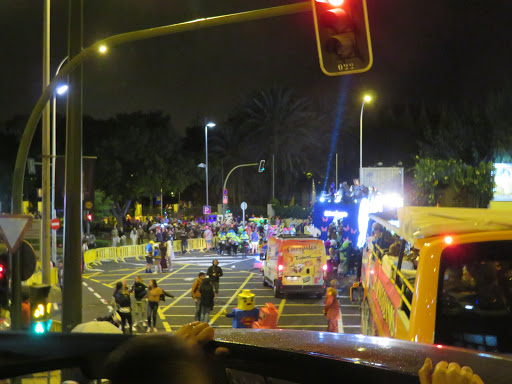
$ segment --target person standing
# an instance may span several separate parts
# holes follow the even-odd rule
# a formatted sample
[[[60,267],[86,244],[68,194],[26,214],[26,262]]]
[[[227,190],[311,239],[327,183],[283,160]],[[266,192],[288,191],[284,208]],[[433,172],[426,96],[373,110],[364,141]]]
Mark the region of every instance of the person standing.
[[[138,236],[137,231],[134,226],[131,231],[130,237],[132,241],[132,245],[137,245],[137,240]]]
[[[222,278],[223,274],[222,268],[218,265],[219,261],[216,259],[212,261],[212,266],[208,267],[207,274],[215,293],[215,297],[216,301],[218,299],[219,285],[220,278],[221,276]]]
[[[144,236],[144,230],[140,224],[137,230],[137,245],[141,245],[143,244]]]
[[[152,273],[153,256],[154,248],[154,243],[155,242],[151,241],[146,245],[145,252],[146,250],[146,273]]]
[[[162,242],[160,245],[160,249],[161,257],[160,264],[162,272],[166,269],[167,269],[167,247],[165,242]]]
[[[201,295],[200,291],[201,285],[205,277],[205,273],[201,271],[198,275],[198,277],[194,283],[192,287],[191,292],[193,298],[195,302],[195,318],[194,316],[195,321],[201,321]]]
[[[328,332],[338,333],[338,321],[340,318],[340,308],[337,296],[337,289],[336,291],[337,281],[333,279],[330,283],[330,286],[327,290],[325,298],[325,306],[323,311],[325,316],[328,320]]]
[[[204,235],[205,240],[206,244],[206,250],[208,251],[210,250],[212,245],[213,233],[209,227],[207,225],[206,228],[203,235]]]
[[[119,236],[119,232],[115,226],[111,232],[112,238],[112,246],[115,247],[116,247],[120,240]]]
[[[200,313],[201,311],[200,318],[200,322],[209,322],[209,313],[213,310],[214,304],[214,289],[211,282],[209,278],[204,278],[201,284],[200,289]]]
[[[131,302],[130,295],[128,291],[127,286],[121,283],[121,287],[116,293],[114,297],[116,303],[118,308],[118,312],[121,318],[121,325],[124,334],[125,332],[126,323],[128,323],[129,329],[129,333],[132,334],[133,324],[131,309]]]
[[[136,276],[134,283],[131,290],[134,295],[135,301],[135,316],[140,318],[140,320],[145,320],[146,316],[145,299],[147,292],[147,287],[143,282],[140,276]],[[137,322],[137,317],[134,321]]]
[[[187,233],[187,229],[186,225],[184,225],[181,231],[180,236],[181,244],[181,248],[182,254],[185,254],[186,252],[187,240],[188,236]]]
[[[252,254],[256,254],[257,252],[259,241],[259,235],[257,231],[253,231],[251,234],[251,252]]]
[[[148,301],[147,314],[148,324],[148,328],[147,332],[150,333],[151,331],[151,325],[153,325],[153,332],[157,332],[156,323],[157,313],[160,301],[162,297],[166,296],[174,298],[174,296],[164,291],[162,288],[158,287],[156,280],[152,279],[149,284],[149,288],[147,293]]]
[[[162,273],[161,260],[162,256],[159,248],[159,244],[155,244],[154,247],[153,261],[155,266],[155,273]]]

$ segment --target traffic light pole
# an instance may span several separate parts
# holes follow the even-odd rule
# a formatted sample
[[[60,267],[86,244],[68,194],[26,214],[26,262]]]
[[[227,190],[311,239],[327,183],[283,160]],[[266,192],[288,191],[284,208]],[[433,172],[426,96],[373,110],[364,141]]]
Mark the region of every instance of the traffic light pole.
[[[82,205],[82,69],[81,65],[69,75],[69,87],[67,101],[66,141],[65,172],[64,217],[64,263],[62,328],[63,332],[69,332],[82,321],[82,285],[81,281],[82,239],[82,216],[83,212]],[[68,55],[71,61],[80,54],[82,49],[83,29],[83,19],[82,14],[83,0],[69,0]]]
[[[256,166],[260,165],[258,164],[260,163],[251,163],[247,164],[244,164],[238,165],[231,169],[226,178],[223,185],[223,190],[227,189],[226,188],[227,182],[229,178],[229,177],[234,170],[241,167]],[[223,204],[223,206],[222,213],[225,214],[225,212],[226,204]]]

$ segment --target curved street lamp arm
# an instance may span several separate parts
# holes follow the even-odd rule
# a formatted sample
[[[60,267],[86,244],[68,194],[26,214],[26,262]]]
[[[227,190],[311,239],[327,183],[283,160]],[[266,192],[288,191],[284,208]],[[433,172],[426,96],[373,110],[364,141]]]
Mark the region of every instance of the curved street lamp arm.
[[[251,163],[247,164],[243,164],[235,166],[228,174],[224,182],[223,189],[226,189],[227,182],[229,177],[234,170],[240,167],[257,166],[260,164],[258,163]]]
[[[199,19],[176,24],[120,34],[109,37],[94,44],[83,50],[69,61],[53,79],[41,95],[32,111],[22,136],[16,160],[13,177],[11,213],[21,213],[22,209],[23,181],[28,153],[32,139],[43,110],[61,82],[86,59],[98,53],[100,46],[105,45],[109,47],[130,42],[199,29],[278,16],[293,14],[312,10],[310,1],[232,14]]]

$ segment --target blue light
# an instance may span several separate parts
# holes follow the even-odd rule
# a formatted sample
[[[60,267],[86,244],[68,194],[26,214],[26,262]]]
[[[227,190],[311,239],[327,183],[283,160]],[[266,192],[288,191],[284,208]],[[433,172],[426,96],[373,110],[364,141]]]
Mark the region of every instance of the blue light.
[[[325,203],[325,196],[324,198],[323,196],[319,198],[319,201],[323,203],[324,201]]]

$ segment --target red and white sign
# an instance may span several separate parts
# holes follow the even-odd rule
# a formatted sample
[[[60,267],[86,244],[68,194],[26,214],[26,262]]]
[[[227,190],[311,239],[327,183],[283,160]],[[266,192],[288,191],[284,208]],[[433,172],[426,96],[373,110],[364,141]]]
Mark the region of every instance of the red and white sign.
[[[32,216],[24,215],[0,215],[0,234],[4,241],[10,253],[14,253],[18,248],[26,232],[29,228],[33,220]]]
[[[223,197],[223,204],[228,204],[228,196],[226,195],[224,196]]]
[[[50,225],[51,229],[54,230],[58,230],[60,227],[61,226],[60,219],[56,218],[55,218],[51,220]]]

